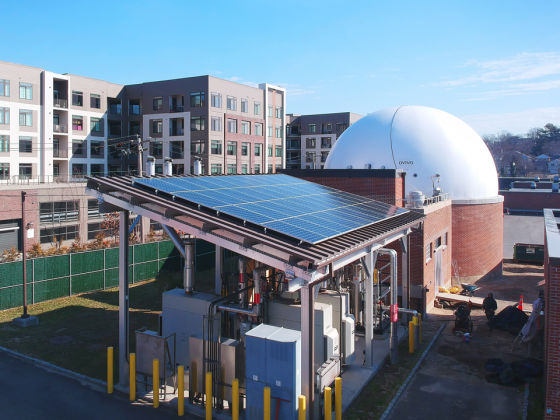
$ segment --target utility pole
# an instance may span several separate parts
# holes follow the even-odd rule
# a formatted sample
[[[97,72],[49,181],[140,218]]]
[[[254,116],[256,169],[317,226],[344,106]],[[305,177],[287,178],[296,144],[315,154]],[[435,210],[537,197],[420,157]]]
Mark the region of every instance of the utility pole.
[[[141,176],[142,176],[142,172],[143,161],[142,156],[143,147],[143,143],[140,138],[138,134],[137,133],[136,137],[138,149],[138,175]]]

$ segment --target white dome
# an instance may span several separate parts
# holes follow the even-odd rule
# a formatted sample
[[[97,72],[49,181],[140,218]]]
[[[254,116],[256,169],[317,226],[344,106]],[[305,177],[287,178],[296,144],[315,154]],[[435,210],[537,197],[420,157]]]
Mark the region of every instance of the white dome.
[[[463,121],[443,111],[423,106],[400,106],[381,110],[363,117],[346,130],[336,142],[326,161],[325,169],[344,169],[351,165],[353,169],[362,169],[371,163],[371,169],[401,169],[406,171],[406,195],[411,191],[421,190],[428,197],[432,196],[432,186],[431,175],[440,174],[440,182],[438,186],[453,199],[464,200],[474,200],[498,196],[498,183],[496,167],[489,151],[484,142],[476,132]]]

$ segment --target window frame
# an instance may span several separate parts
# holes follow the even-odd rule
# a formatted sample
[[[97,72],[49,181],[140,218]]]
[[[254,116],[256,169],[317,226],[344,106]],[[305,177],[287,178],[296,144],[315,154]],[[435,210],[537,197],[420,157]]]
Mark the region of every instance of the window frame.
[[[250,130],[251,125],[250,121],[243,121],[242,119],[241,130],[241,134],[250,135],[251,133],[251,128]]]
[[[211,92],[211,106],[217,108],[222,108],[222,94],[220,93]]]
[[[237,97],[227,95],[227,100],[226,109],[229,110],[237,111]]]
[[[241,99],[241,112],[244,113],[248,113],[248,100],[246,99]]]
[[[254,114],[257,115],[261,115],[261,103],[259,102],[254,102]]]
[[[309,133],[316,133],[316,124],[309,124]]]
[[[257,136],[263,136],[263,123],[254,123],[254,135]]]
[[[0,79],[0,96],[3,97],[10,97],[10,80],[6,79]]]
[[[190,132],[191,131],[205,131],[205,117],[203,116],[191,116]]]
[[[33,138],[29,136],[19,136],[19,153],[33,153]],[[26,150],[21,150],[24,149]]]
[[[10,151],[10,135],[0,135],[0,153],[6,153]]]
[[[200,91],[202,92],[195,92],[190,94],[190,107],[204,107],[205,105],[205,92]]]
[[[237,119],[228,118],[227,121],[227,132],[236,134],[238,132],[237,129]]]
[[[72,106],[78,106],[83,107],[83,92],[77,91],[72,90],[72,94],[71,92],[72,98]]]
[[[19,95],[19,99],[29,100],[33,100],[33,83],[19,82],[19,89],[20,87]],[[23,91],[23,95],[22,97],[22,93]]]
[[[222,117],[211,116],[211,131],[222,132]]]
[[[255,143],[254,148],[254,156],[259,157],[261,156],[262,151],[263,143]]]
[[[90,94],[90,108],[95,109],[100,109],[101,107],[101,96],[97,94]],[[93,101],[96,101],[97,106],[94,105],[95,102]]]
[[[83,130],[84,126],[84,117],[82,116],[76,115],[72,115],[72,131],[85,131]],[[74,124],[74,122],[76,119],[76,122],[79,122],[79,124]]]
[[[153,97],[153,110],[157,111],[158,110],[162,110],[163,108],[163,97],[161,96],[155,96],[157,97]]]
[[[100,133],[101,131],[101,118],[91,117],[90,118],[90,131]]]
[[[0,120],[0,124],[5,125],[10,125],[10,108],[8,107],[0,107],[0,115],[2,116]]]
[[[226,155],[229,156],[237,156],[237,142],[235,141],[227,141]]]
[[[214,155],[221,155],[223,154],[222,145],[222,140],[211,140],[211,154]]]
[[[19,112],[19,126],[22,126],[33,127],[33,111],[31,110],[20,109]],[[22,116],[24,119],[24,124],[22,124]]]

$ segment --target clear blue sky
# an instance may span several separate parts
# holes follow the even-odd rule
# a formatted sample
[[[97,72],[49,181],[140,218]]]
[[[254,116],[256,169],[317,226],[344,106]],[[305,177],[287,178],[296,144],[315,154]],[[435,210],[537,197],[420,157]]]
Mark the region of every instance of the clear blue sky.
[[[549,122],[560,124],[560,3],[556,1],[400,1],[202,1],[159,1],[47,2],[43,1],[5,2],[2,7],[2,43],[0,59],[40,67],[56,72],[78,74],[124,84],[208,74],[249,84],[265,82],[282,85],[288,89],[287,112],[298,114],[349,111],[364,114],[389,106],[408,104],[433,106],[465,119],[480,133],[508,130],[517,134]]]

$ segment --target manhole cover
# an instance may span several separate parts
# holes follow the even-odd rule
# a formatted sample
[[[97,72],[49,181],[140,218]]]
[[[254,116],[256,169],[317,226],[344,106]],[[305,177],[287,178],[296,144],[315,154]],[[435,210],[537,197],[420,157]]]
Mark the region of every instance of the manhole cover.
[[[58,336],[51,339],[50,338],[50,343],[55,344],[64,344],[72,341],[73,339],[72,337],[68,336]]]

